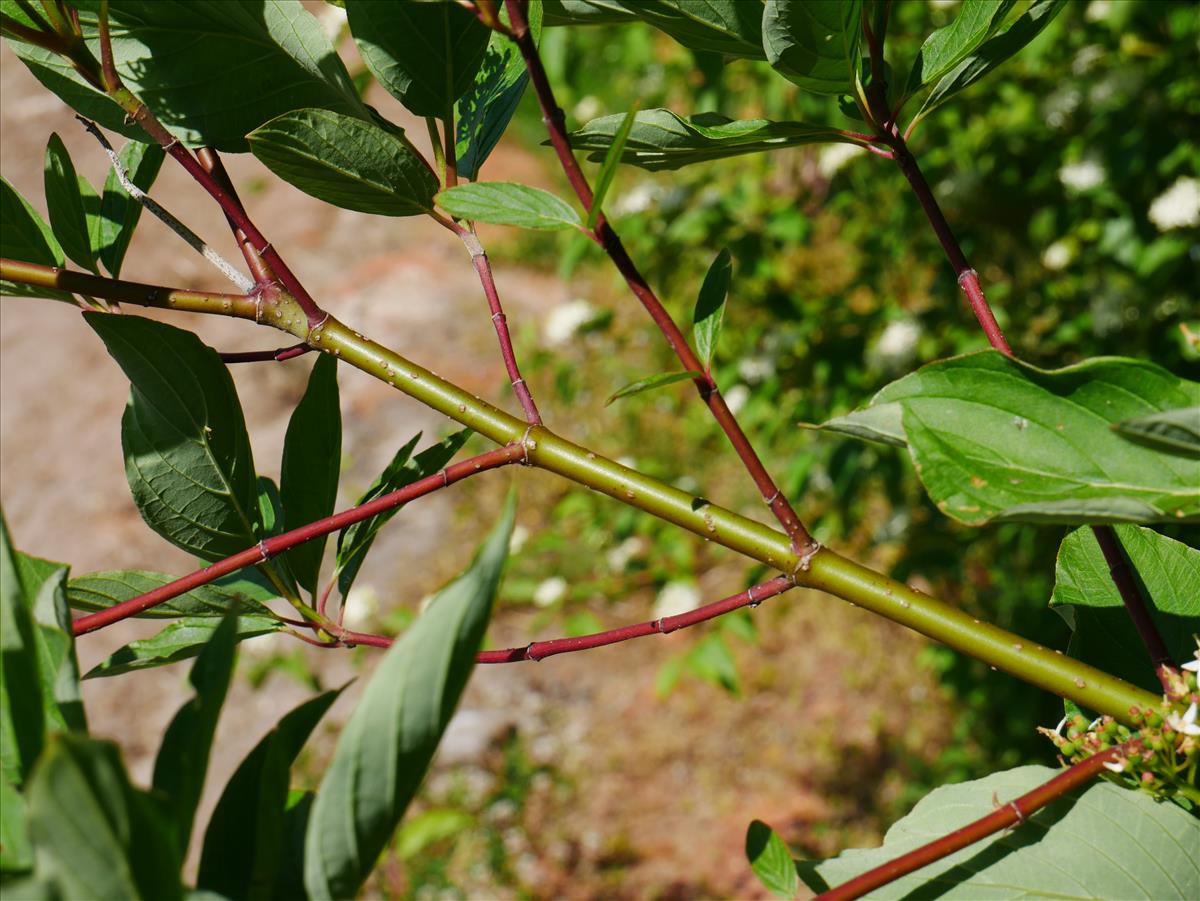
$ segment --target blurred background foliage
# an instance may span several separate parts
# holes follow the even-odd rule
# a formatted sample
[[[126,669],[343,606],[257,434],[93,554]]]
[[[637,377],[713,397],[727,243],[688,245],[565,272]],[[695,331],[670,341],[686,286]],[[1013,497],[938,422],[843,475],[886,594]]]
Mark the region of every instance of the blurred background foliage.
[[[1047,607],[1062,528],[1012,524],[970,529],[947,520],[927,501],[905,453],[801,429],[865,403],[882,385],[923,363],[986,345],[934,236],[895,164],[840,143],[746,156],[655,175],[623,166],[605,211],[679,323],[688,323],[703,274],[721,247],[734,254],[734,281],[714,373],[759,452],[819,539],[1049,647],[1065,648],[1069,631]],[[1195,379],[1200,365],[1187,331],[1200,332],[1194,300],[1200,248],[1196,216],[1200,16],[1194,3],[1096,1],[1070,5],[1033,45],[918,125],[910,143],[1019,357],[1048,368],[1108,353],[1146,358]],[[492,239],[493,258],[512,263],[546,260],[580,297],[519,334],[520,350],[541,398],[554,398],[552,416],[585,441],[616,453],[634,447],[637,467],[757,516],[764,511],[724,440],[686,386],[663,389],[600,409],[602,400],[626,382],[675,367],[668,351],[600,252],[578,235],[505,231],[505,243]],[[794,119],[856,128],[831,99],[801,92],[762,64],[691,52],[644,24],[546,29],[541,50],[570,128],[631,107],[665,107],[683,116],[713,110],[734,118]],[[645,587],[658,592],[660,610],[696,601],[694,583],[709,568],[733,563],[727,554],[582,491],[555,488],[544,528],[521,550],[506,586],[508,600],[545,607],[569,631],[590,631],[600,624],[589,606]],[[936,782],[975,777],[998,767],[1051,758],[1031,724],[1057,720],[1062,706],[1055,699],[941,647],[928,647],[922,663],[937,672],[959,710],[954,742],[913,787],[914,797]],[[755,639],[750,620],[733,620],[663,666],[661,691],[689,673],[738,690],[728,643]],[[888,61],[903,74],[927,33],[952,21],[958,2],[896,2],[887,40]],[[530,148],[545,139],[539,112],[528,95],[509,135]],[[743,587],[766,574],[753,568],[741,574]]]

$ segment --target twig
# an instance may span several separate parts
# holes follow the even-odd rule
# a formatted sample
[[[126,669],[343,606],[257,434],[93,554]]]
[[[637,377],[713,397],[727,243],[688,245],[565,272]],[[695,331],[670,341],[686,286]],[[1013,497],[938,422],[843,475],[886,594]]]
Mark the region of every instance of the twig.
[[[449,466],[439,472],[361,505],[261,541],[256,545],[151,591],[97,612],[75,619],[72,632],[77,636],[89,633],[138,614],[245,567],[265,563],[279,554],[308,541],[333,533],[377,514],[391,510],[475,474],[524,460],[526,450],[523,444],[513,443]]]
[[[1113,528],[1106,525],[1093,525],[1092,530],[1110,571],[1110,575],[1121,597],[1127,612],[1152,662],[1156,674],[1161,666],[1176,667],[1143,598],[1121,544]]]
[[[524,59],[540,105],[552,145],[570,185],[586,211],[591,214],[594,199],[591,189],[572,151],[565,125],[565,117],[555,98],[528,25],[524,4],[518,0],[506,0],[512,34]],[[730,410],[711,375],[705,375],[693,380],[700,395],[727,436],[763,498],[784,529],[798,553],[815,548],[817,544],[800,520],[786,497],[776,485]],[[680,330],[629,256],[615,231],[601,212],[590,236],[608,255],[673,349],[685,370],[703,372],[707,370],[697,358]]]
[[[310,352],[315,349],[305,343],[301,343],[273,350],[237,352],[223,352],[219,354],[223,362],[230,364],[258,362],[283,362]]]
[[[968,825],[864,873],[841,885],[817,896],[816,901],[850,901],[930,864],[1004,829],[1025,823],[1036,811],[1096,777],[1106,763],[1111,761],[1137,743],[1137,739],[1098,753],[1064,771],[1047,782]]]
[[[254,276],[257,284],[265,284],[277,281],[277,277],[270,267],[263,259],[245,233],[227,214],[226,220],[241,250],[244,259]],[[197,150],[196,156],[200,163],[231,197],[244,212],[244,207],[217,151],[209,146]]]
[[[244,293],[248,293],[254,289],[255,283],[238,270],[172,214],[133,183],[114,149],[95,123],[79,115],[74,116],[102,146],[120,183],[127,193],[220,271],[224,276]]]

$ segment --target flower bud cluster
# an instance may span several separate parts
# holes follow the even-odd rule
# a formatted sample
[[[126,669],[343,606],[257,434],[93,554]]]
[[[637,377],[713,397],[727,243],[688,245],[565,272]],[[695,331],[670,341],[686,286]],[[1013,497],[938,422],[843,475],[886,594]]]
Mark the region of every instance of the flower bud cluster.
[[[1113,781],[1145,791],[1159,799],[1172,798],[1189,810],[1200,811],[1197,777],[1200,769],[1200,725],[1198,721],[1200,657],[1180,669],[1160,667],[1160,675],[1165,691],[1159,708],[1130,708],[1129,727],[1106,715],[1089,723],[1081,714],[1065,717],[1054,730],[1039,728],[1057,747],[1063,764],[1075,764],[1110,749],[1120,748],[1113,759],[1103,764]]]

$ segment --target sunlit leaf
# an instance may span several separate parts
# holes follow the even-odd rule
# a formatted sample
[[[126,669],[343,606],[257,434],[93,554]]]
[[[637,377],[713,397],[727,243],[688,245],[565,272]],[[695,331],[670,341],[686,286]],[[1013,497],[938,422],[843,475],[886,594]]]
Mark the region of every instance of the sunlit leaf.
[[[544,230],[554,230],[581,226],[580,217],[572,206],[549,192],[522,184],[497,182],[486,182],[460,185],[440,192],[436,198],[438,205],[456,217],[474,221]]]
[[[625,386],[609,396],[605,402],[605,407],[619,399],[685,380],[692,380],[705,377],[703,373],[695,371],[685,371],[681,372],[664,373],[642,379]]]
[[[710,370],[719,341],[732,272],[732,260],[728,249],[723,249],[710,266],[703,281],[693,316],[693,332],[695,337],[697,353],[706,370]]]

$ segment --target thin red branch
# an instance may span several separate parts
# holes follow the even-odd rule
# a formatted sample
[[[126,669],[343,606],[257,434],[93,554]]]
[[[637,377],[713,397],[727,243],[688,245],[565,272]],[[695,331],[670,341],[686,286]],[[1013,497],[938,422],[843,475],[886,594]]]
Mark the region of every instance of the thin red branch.
[[[1152,618],[1114,528],[1106,525],[1094,525],[1092,530],[1110,571],[1110,575],[1123,601],[1126,611],[1150,657],[1156,673],[1161,666],[1176,666]]]
[[[522,443],[514,443],[484,453],[447,467],[439,472],[369,502],[262,541],[252,547],[151,591],[103,610],[77,618],[72,625],[75,636],[86,634],[138,614],[245,567],[265,563],[279,554],[310,540],[333,533],[370,517],[396,508],[417,498],[427,495],[475,474],[525,460],[526,450]]]
[[[310,345],[302,343],[272,350],[239,352],[223,352],[219,354],[223,362],[227,364],[234,364],[256,362],[281,362],[298,357],[314,350]]]
[[[1042,785],[1006,804],[972,823],[871,870],[817,897],[816,901],[851,901],[1002,830],[1023,823],[1038,810],[1096,777],[1105,763],[1111,761],[1131,747],[1135,740],[1099,753],[1067,769]]]
[[[277,281],[277,276],[265,262],[243,230],[227,215],[226,219],[242,253],[243,257],[257,284],[264,285]],[[196,155],[201,165],[222,187],[244,212],[244,207],[217,151],[209,146],[198,150]]]
[[[587,180],[572,152],[563,113],[556,101],[528,25],[524,4],[518,0],[506,0],[512,33],[525,62],[540,105],[552,145],[570,185],[584,208],[591,214],[594,197]],[[713,379],[707,375],[693,380],[701,397],[728,438],[762,496],[791,539],[794,548],[798,553],[811,552],[817,545],[769,474],[730,410]],[[681,331],[631,259],[610,223],[600,213],[591,236],[606,252],[675,352],[685,371],[706,372]]]

